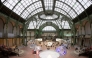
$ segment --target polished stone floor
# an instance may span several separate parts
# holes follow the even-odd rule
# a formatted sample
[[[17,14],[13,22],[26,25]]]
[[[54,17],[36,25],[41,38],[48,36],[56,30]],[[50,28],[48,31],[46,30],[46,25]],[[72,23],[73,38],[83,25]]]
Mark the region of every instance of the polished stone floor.
[[[12,56],[8,58],[40,58],[38,54],[32,54],[33,50],[34,49],[32,49],[28,46],[23,46],[20,48],[22,51],[20,54],[20,56]],[[75,53],[74,52],[74,48],[73,47],[67,50],[67,54],[63,56],[58,57],[60,58],[79,58],[77,54]],[[42,46],[43,50],[47,48],[43,47]]]

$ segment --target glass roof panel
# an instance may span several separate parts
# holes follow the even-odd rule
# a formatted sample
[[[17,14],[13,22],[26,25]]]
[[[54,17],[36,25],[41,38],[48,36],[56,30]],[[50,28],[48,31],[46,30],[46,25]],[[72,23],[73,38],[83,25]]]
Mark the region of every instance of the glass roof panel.
[[[66,21],[62,21],[61,24],[62,24],[62,28],[66,29],[70,29],[69,23]]]
[[[43,14],[41,16],[40,14],[40,19],[41,17],[44,21],[44,19],[51,20],[52,19],[53,21],[56,17],[57,18],[59,17],[55,14],[51,15],[47,15]]]
[[[36,10],[31,13],[31,15],[33,15],[42,11],[43,11],[43,8],[40,8]]]
[[[26,18],[31,12],[35,10],[36,11],[34,13],[36,12],[37,14],[38,12],[39,11],[41,10],[37,10],[36,9],[40,8],[41,6],[42,8],[41,1],[38,2],[31,5],[29,6],[31,7],[26,8],[28,9],[24,11],[21,16],[22,17]],[[22,16],[26,13],[24,12],[29,12],[25,15],[27,16]]]
[[[48,21],[42,21],[42,24],[41,25],[47,22]]]
[[[68,14],[73,18],[75,18],[77,16],[74,12],[73,10],[70,10]]]
[[[29,13],[30,12],[24,11],[22,15],[21,16],[21,17],[26,18]]]
[[[21,14],[21,13],[24,9],[24,8],[21,4],[20,2],[14,9],[13,11],[19,15]]]
[[[36,20],[34,19],[33,18],[29,24],[28,30],[29,29],[36,29],[34,28],[38,29],[39,29],[39,27],[43,24],[47,22],[48,21],[43,21],[41,20],[36,16],[35,15],[36,19]],[[34,27],[34,26],[35,26],[36,27]]]
[[[56,21],[52,21],[52,23],[56,24],[60,29],[62,29],[60,24]]]
[[[47,16],[46,19],[53,19],[53,17],[51,16]]]
[[[4,2],[4,5],[7,7],[12,10],[13,7],[17,4],[19,0],[6,0],[6,2]],[[2,0],[2,2],[3,2],[3,1]]]
[[[54,4],[53,6],[54,2],[53,0],[43,0],[44,4],[43,8],[44,6],[45,8],[45,10],[50,10],[54,9],[54,10],[59,12],[62,13],[68,17],[72,16],[70,17],[75,18],[77,16],[81,13],[91,5],[92,5],[92,1],[90,0],[77,0],[79,1],[75,0],[56,0],[55,7],[56,8],[53,8]],[[28,15],[32,12],[34,14],[30,14],[33,15],[37,13],[40,12],[40,10],[37,10],[35,9],[39,9],[38,8],[42,7],[42,4],[41,0],[8,0],[4,1],[6,0],[1,0],[2,3],[11,10],[15,12],[15,13],[19,15],[25,19],[27,19],[25,18],[29,16]],[[35,11],[34,10],[36,10],[37,11],[33,12],[31,11]],[[43,11],[42,9],[41,12],[42,11]],[[63,10],[65,11],[62,11]]]
[[[37,27],[38,30],[39,28],[42,24],[43,24],[47,22],[48,21],[43,21],[41,20]]]
[[[89,7],[92,3],[92,1],[90,0],[79,0],[79,1],[85,8],[85,9]]]
[[[56,1],[56,5],[55,6],[62,9],[68,13],[70,14],[69,15],[73,18],[75,18],[76,15],[74,11],[72,11],[74,10],[70,8],[70,7],[63,3],[58,1]],[[74,16],[73,17],[70,13],[73,13]],[[63,13],[63,14],[67,15],[64,13]],[[61,7],[61,5],[62,5],[62,6]]]
[[[21,0],[14,9],[13,11],[16,12],[17,14],[20,15],[22,12],[26,7],[33,3],[33,1],[28,0],[27,2],[26,0]],[[35,2],[35,1],[34,2]]]
[[[53,0],[44,0],[45,11],[46,10],[52,10],[53,6]]]
[[[43,8],[40,8],[36,9],[36,10],[31,12],[28,16],[27,18],[31,17],[33,15],[42,11],[43,11]]]
[[[71,7],[75,10],[76,10],[71,12],[72,9],[69,10],[69,8],[67,8],[66,6],[62,6],[64,10],[65,9],[68,13],[70,12],[71,16],[72,17],[75,18],[77,16],[77,14],[79,15],[81,13],[84,11],[84,8],[82,7],[82,5],[85,7],[85,9],[88,8],[89,6],[92,5],[92,3],[91,0],[78,0],[79,2],[76,1],[76,0],[58,0],[61,1],[61,4],[63,2],[63,5],[64,5],[64,3],[68,4]],[[59,5],[60,3],[57,2]],[[78,3],[80,2],[81,4]],[[67,9],[65,9],[66,7]],[[75,11],[77,12],[75,13]],[[73,14],[71,14],[72,12]],[[81,4],[83,4],[81,5]],[[68,11],[69,11],[69,12]]]
[[[51,26],[47,26],[43,28],[42,31],[55,31],[57,30],[53,27]]]
[[[35,29],[34,24],[33,26],[32,20],[29,25],[28,29]]]
[[[76,3],[73,7],[73,8],[77,13],[78,14],[82,13],[84,10],[82,6],[78,3]]]
[[[58,8],[55,8],[55,11],[60,12],[62,14],[67,15],[65,16],[70,17],[67,13],[62,10]]]
[[[8,8],[12,10],[17,14],[21,16],[21,17],[25,19],[29,14],[31,12],[36,9],[40,7],[42,7],[41,1],[37,0],[20,0],[22,1],[18,0],[6,0],[6,2],[4,2],[4,5],[8,7]],[[14,9],[12,8],[15,7]],[[2,1],[3,3],[3,0]],[[38,1],[38,2],[37,3],[37,1]]]
[[[66,21],[61,21],[63,22],[58,21],[56,22],[57,21],[52,21],[52,23],[56,24],[61,30],[62,28],[65,29],[70,29],[69,23]],[[46,23],[46,21],[41,21],[43,22],[37,21],[38,22],[34,21],[31,21],[29,25],[28,29],[36,29],[34,28],[38,29],[42,24]],[[39,24],[39,22],[40,22],[40,23]]]
[[[63,18],[63,16],[60,15],[59,19],[55,21],[50,21],[55,24],[59,27],[59,29],[65,28],[63,29],[70,29],[69,23],[67,21],[63,20],[62,16]],[[44,21],[38,18],[38,15],[35,16],[36,19],[38,19],[33,22],[32,20],[30,23],[29,28],[33,29],[35,25],[36,29],[39,29],[40,26],[45,23],[49,21]],[[34,22],[34,26],[33,24]]]
[[[35,29],[37,24],[37,22],[35,21],[31,21],[29,25],[28,29]]]
[[[47,21],[38,20],[37,22],[35,21],[31,21],[29,24],[28,30],[29,29],[36,29],[34,28],[39,29],[39,27],[43,24],[47,22]]]

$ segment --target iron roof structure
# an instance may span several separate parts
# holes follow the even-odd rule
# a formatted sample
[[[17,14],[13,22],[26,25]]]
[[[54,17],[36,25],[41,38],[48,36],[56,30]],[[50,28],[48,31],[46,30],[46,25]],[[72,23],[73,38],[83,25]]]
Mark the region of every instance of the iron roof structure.
[[[88,10],[89,8],[92,9],[92,1],[90,0],[1,0],[0,8],[0,12],[4,13],[10,17],[12,17],[21,22],[24,22],[26,25],[28,29],[40,29],[46,26],[54,26],[55,29],[71,29],[73,24],[74,23],[76,22],[85,16],[88,17],[88,15],[92,12]]]

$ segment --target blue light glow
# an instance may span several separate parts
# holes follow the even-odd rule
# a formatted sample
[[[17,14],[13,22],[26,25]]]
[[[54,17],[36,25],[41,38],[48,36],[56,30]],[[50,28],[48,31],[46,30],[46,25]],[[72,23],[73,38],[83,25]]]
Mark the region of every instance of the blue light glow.
[[[62,56],[66,54],[67,53],[67,49],[63,46],[60,46],[56,48],[56,52],[57,52]]]

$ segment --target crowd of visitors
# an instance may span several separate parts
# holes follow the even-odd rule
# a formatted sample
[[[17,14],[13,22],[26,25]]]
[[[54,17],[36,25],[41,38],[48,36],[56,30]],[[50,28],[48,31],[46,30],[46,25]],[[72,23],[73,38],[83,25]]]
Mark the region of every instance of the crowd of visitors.
[[[11,49],[13,48],[3,45],[0,45],[0,58],[4,58],[5,57],[9,58],[9,56],[13,56],[18,55],[19,57],[19,53],[15,52],[16,51],[14,50],[18,48],[17,47],[16,45],[15,49]]]

